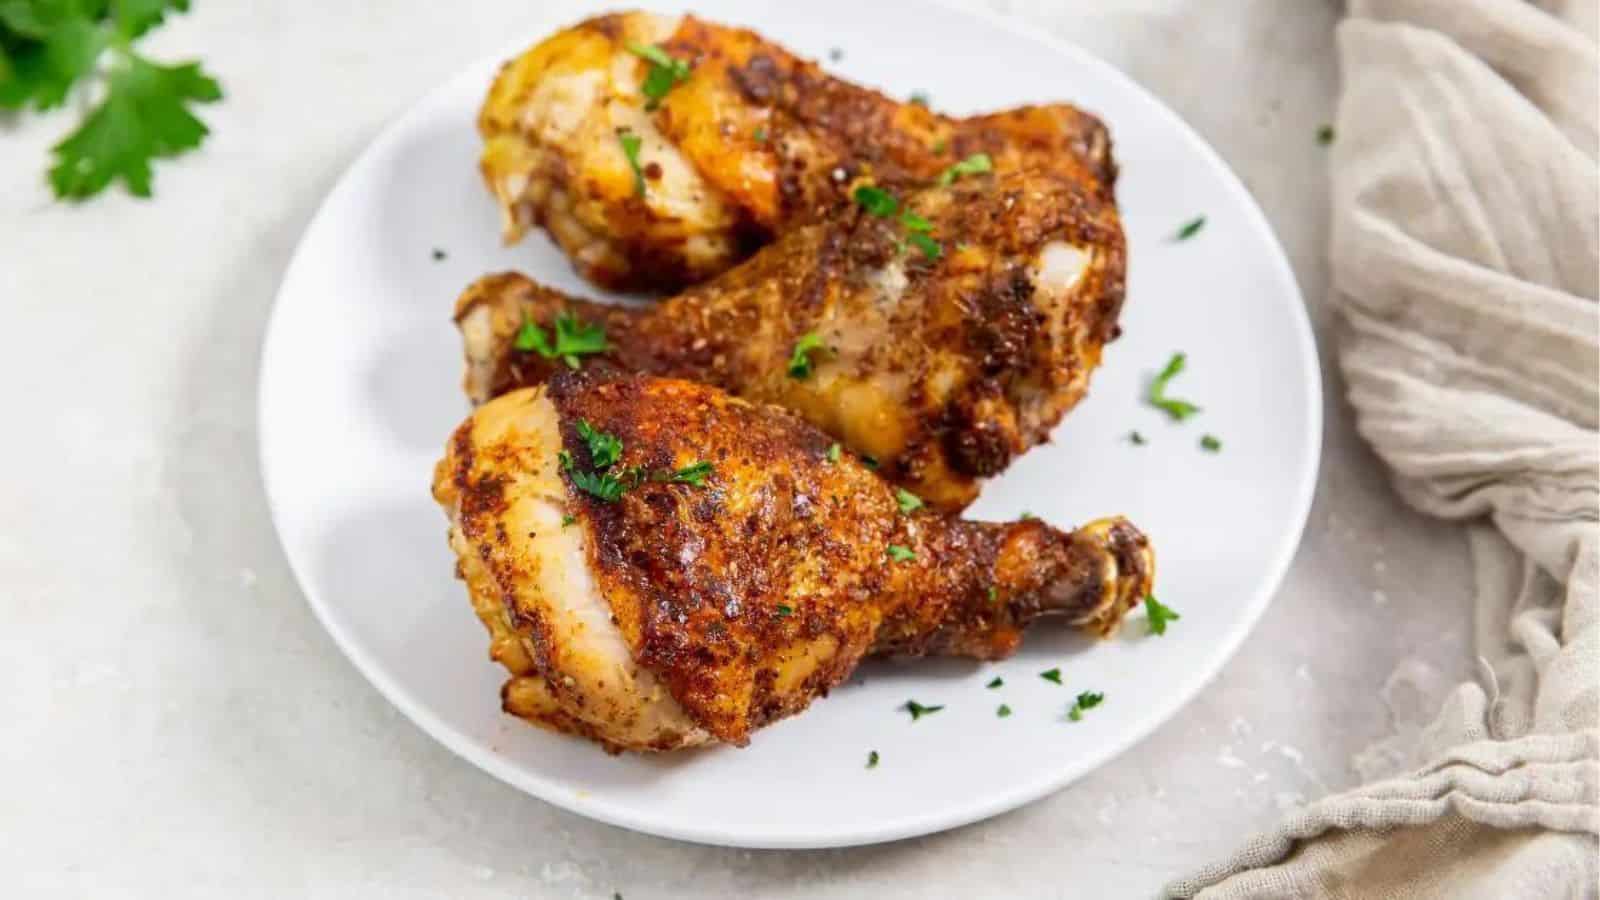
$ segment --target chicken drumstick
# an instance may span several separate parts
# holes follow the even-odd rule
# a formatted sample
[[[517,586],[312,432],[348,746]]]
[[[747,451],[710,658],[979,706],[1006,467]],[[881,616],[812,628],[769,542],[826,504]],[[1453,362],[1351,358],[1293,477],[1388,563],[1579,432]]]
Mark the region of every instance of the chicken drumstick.
[[[901,502],[887,484],[848,454],[832,453],[830,439],[782,409],[754,405],[692,382],[639,376],[612,379],[587,372],[558,375],[545,385],[506,394],[480,407],[457,429],[435,471],[434,494],[450,519],[450,541],[476,611],[492,634],[491,655],[513,674],[502,693],[505,709],[533,722],[596,740],[611,750],[665,750],[717,741],[743,746],[754,729],[799,711],[846,677],[866,654],[950,654],[990,660],[1011,654],[1030,620],[1052,614],[1093,632],[1108,633],[1150,589],[1154,559],[1144,535],[1121,518],[1104,519],[1067,534],[1035,521],[995,524],[967,522]]]

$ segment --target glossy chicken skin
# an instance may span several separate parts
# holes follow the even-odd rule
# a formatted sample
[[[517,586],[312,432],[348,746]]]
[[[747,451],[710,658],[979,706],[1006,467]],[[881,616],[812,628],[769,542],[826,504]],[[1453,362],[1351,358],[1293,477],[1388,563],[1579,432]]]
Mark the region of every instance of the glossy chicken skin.
[[[924,509],[902,512],[890,487],[848,453],[832,459],[829,438],[778,408],[752,405],[713,388],[679,380],[576,373],[502,396],[478,408],[454,434],[435,473],[434,495],[451,520],[450,539],[475,608],[491,632],[491,654],[513,673],[502,694],[506,710],[540,724],[594,739],[611,749],[664,750],[716,741],[743,746],[753,730],[802,709],[843,680],[866,654],[949,654],[992,660],[1013,653],[1028,622],[1050,613],[1096,633],[1108,633],[1150,589],[1154,558],[1142,533],[1120,518],[1101,520],[1068,534],[1034,521],[994,524],[966,522]],[[602,498],[579,481],[605,474],[627,485],[617,496]],[[701,464],[701,477],[673,479]],[[595,434],[621,447],[595,447]]]
[[[997,171],[1049,170],[1111,200],[1115,171],[1108,132],[1098,119],[1069,105],[1033,106],[959,120],[840,80],[754,33],[697,19],[636,12],[599,16],[555,34],[505,65],[491,87],[477,121],[484,143],[480,167],[503,212],[503,232],[509,243],[535,225],[545,227],[585,277],[608,288],[667,292],[705,279],[726,269],[786,229],[848,202],[851,190],[864,179],[902,189],[930,183],[955,162],[986,152]],[[654,65],[628,48],[655,47],[691,68],[656,104],[641,89]],[[639,139],[638,174],[624,149],[622,134]]]
[[[490,276],[471,286],[458,301],[456,315],[465,343],[468,394],[478,402],[515,387],[539,383],[562,363],[515,345],[525,321],[547,329],[562,309],[605,327],[610,351],[581,363],[704,381],[751,400],[788,407],[859,454],[878,460],[882,474],[944,509],[960,509],[977,496],[980,479],[1002,471],[1015,455],[1047,439],[1050,429],[1083,395],[1106,342],[1114,336],[1123,295],[1124,249],[1112,208],[1071,180],[1042,173],[975,176],[908,196],[904,205],[927,219],[944,250],[935,259],[908,245],[903,222],[852,207],[822,222],[796,227],[738,268],[645,310],[578,302],[514,274]],[[822,346],[808,354],[810,371],[797,378],[790,365],[798,341],[813,334]]]

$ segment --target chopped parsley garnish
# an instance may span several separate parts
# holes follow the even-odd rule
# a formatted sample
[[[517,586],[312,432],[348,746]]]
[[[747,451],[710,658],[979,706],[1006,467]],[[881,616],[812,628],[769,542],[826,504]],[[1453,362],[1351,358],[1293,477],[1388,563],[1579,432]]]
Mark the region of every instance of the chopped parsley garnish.
[[[903,562],[911,560],[915,558],[915,552],[904,546],[896,544],[890,544],[887,548],[887,554],[889,558],[897,562]]]
[[[756,127],[752,134],[752,138],[757,142],[765,142],[767,139],[767,132],[765,128],[760,127]]]
[[[930,97],[926,92],[920,91],[916,91],[911,94],[908,101],[913,104],[925,107],[929,106],[930,102]]]
[[[1167,397],[1165,391],[1170,381],[1183,371],[1186,363],[1186,355],[1180,352],[1173,355],[1163,370],[1150,385],[1147,399],[1149,403],[1163,410],[1175,421],[1181,421],[1200,411],[1200,407],[1188,401]]]
[[[1174,241],[1181,241],[1186,240],[1192,237],[1202,229],[1206,222],[1206,216],[1200,216],[1184,224],[1175,234],[1173,238]]]
[[[1135,445],[1145,445],[1147,442],[1143,435],[1136,430],[1129,433],[1129,440]]]
[[[447,258],[447,254],[445,250],[436,247],[432,249],[431,253],[433,261],[441,261]]]
[[[1182,616],[1174,610],[1158,601],[1154,595],[1147,595],[1144,601],[1147,617],[1147,633],[1160,636],[1165,634],[1169,622],[1180,620]]]
[[[924,506],[924,501],[916,495],[902,488],[897,488],[895,496],[901,513],[908,514]]]
[[[1039,516],[1027,511],[1023,511],[1018,517],[1018,521],[1026,521],[1037,520]]]
[[[674,471],[665,479],[669,482],[687,484],[697,487],[703,487],[705,478],[713,472],[713,465],[708,461],[699,461]]]
[[[894,215],[898,208],[898,204],[893,195],[883,189],[868,185],[864,185],[856,188],[852,195],[855,202],[872,215],[886,217]]]
[[[926,233],[931,231],[932,223],[922,216],[907,207],[901,215],[901,221],[908,231],[913,232]]]
[[[879,462],[876,457],[867,454],[863,454],[860,459],[864,465],[870,469],[876,470],[879,466]]]
[[[582,471],[570,466],[568,472],[575,486],[605,502],[616,502],[629,487],[628,482],[611,472],[598,473]],[[628,474],[625,470],[624,477]]]
[[[1317,131],[1316,137],[1317,141],[1320,145],[1327,146],[1334,142],[1336,134],[1334,127],[1330,124],[1323,124]]]
[[[793,608],[785,604],[777,604],[775,610],[776,617],[789,617],[793,612]]]
[[[1058,685],[1062,684],[1061,670],[1057,667],[1039,673],[1039,677]]]
[[[875,768],[879,765],[880,759],[880,754],[875,749],[869,752],[867,759],[866,768],[870,769]]]
[[[1002,718],[1009,717],[1012,713],[1011,709],[1007,704],[1001,703],[996,711],[997,717]]]
[[[909,700],[901,707],[910,713],[913,721],[915,721],[924,715],[930,715],[943,709],[944,705],[938,705],[926,706],[914,700]]]
[[[647,99],[645,106],[646,111],[654,111],[659,105],[661,100],[678,84],[688,79],[692,67],[688,62],[673,57],[657,45],[645,46],[630,42],[625,45],[627,51],[651,64],[640,89]]]
[[[577,430],[588,446],[594,471],[585,471],[578,469],[571,454],[565,450],[559,451],[558,457],[576,487],[606,502],[616,502],[625,491],[637,484],[640,472],[632,466],[613,471],[610,467],[620,459],[623,444],[616,437],[593,429],[586,420],[579,419]]]
[[[788,373],[790,377],[803,380],[811,375],[814,368],[811,354],[815,351],[824,349],[823,339],[815,332],[808,332],[800,337],[795,344],[788,363]]]
[[[623,449],[622,442],[615,436],[595,429],[586,419],[579,419],[576,428],[579,435],[587,444],[590,454],[593,467],[597,469],[607,468],[619,460]]]
[[[958,178],[965,175],[993,172],[993,165],[990,156],[985,153],[975,153],[947,167],[938,178],[938,184],[942,186],[951,184]]]
[[[1104,693],[1086,691],[1077,695],[1074,703],[1067,713],[1067,718],[1075,722],[1081,720],[1084,712],[1101,704],[1104,698]]]
[[[997,587],[993,585],[990,585],[987,590],[987,597],[990,602],[996,602],[999,596]]]
[[[1219,452],[1222,446],[1220,440],[1209,434],[1202,436],[1199,443],[1201,448],[1209,452]]]
[[[942,255],[942,246],[926,234],[920,233],[909,233],[907,237],[907,241],[921,251],[925,257],[931,260],[938,260]]]
[[[562,519],[561,526],[564,528],[573,524],[576,522],[576,517],[567,513]]]
[[[842,449],[840,443],[834,443],[830,445],[825,454],[827,461],[831,463],[836,463],[840,461],[842,454]]]
[[[933,154],[938,155],[944,154],[948,148],[948,143],[945,139],[940,139],[933,144],[930,149]]]
[[[642,144],[642,139],[639,135],[624,131],[618,134],[619,141],[624,154],[635,176],[635,192],[637,196],[643,197],[646,192],[646,182],[639,158],[639,154]]]
[[[1003,678],[997,676],[987,683],[986,687],[989,689],[996,689],[1004,685]]]
[[[535,351],[547,359],[561,358],[569,368],[579,369],[579,356],[605,352],[609,348],[603,325],[588,324],[569,311],[564,311],[556,316],[553,329],[554,337],[553,343],[541,327],[526,316],[512,344],[518,351]]]

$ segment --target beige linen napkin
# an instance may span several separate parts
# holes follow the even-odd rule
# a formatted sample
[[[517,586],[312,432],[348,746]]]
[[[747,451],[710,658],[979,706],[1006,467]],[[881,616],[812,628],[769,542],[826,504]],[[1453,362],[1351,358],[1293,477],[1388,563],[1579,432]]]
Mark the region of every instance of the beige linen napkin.
[[[1476,637],[1483,670],[1479,682],[1457,686],[1412,753],[1412,772],[1316,801],[1224,862],[1168,886],[1170,895],[1209,898],[1556,898],[1596,896],[1600,731],[1600,523],[1600,318],[1600,211],[1596,121],[1600,79],[1593,0],[1538,5],[1524,0],[1354,0],[1337,36],[1343,83],[1333,150],[1333,282],[1345,320],[1339,356],[1361,432],[1393,470],[1394,485],[1409,502],[1429,514],[1466,522],[1477,576]]]

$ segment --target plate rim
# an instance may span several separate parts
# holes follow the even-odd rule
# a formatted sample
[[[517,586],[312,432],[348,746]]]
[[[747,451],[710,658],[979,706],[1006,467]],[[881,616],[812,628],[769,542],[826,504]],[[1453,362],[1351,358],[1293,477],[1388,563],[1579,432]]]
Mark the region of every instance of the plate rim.
[[[1118,736],[1076,757],[1074,761],[1005,791],[945,806],[937,810],[824,831],[727,831],[712,821],[691,824],[596,797],[577,798],[570,790],[495,753],[420,703],[369,654],[368,650],[339,623],[307,574],[310,566],[288,546],[280,521],[266,412],[271,391],[267,374],[277,356],[286,353],[277,337],[284,298],[302,265],[310,237],[323,226],[329,210],[350,184],[349,175],[394,140],[418,111],[436,105],[457,81],[505,53],[474,59],[393,114],[343,169],[301,233],[274,295],[260,347],[256,396],[257,461],[272,530],[299,589],[318,622],[360,674],[417,727],[458,756],[506,784],[575,815],[638,832],[699,844],[757,849],[816,849],[874,844],[935,833],[991,818],[1053,794],[1125,753],[1179,713],[1232,661],[1278,592],[1299,549],[1313,503],[1321,464],[1324,414],[1320,355],[1303,293],[1277,233],[1247,187],[1216,150],[1171,107],[1120,69],[1067,39],[1044,33],[1014,18],[957,4],[954,0],[933,0],[933,5],[1071,59],[1146,100],[1241,200],[1246,226],[1260,233],[1272,251],[1270,266],[1294,293],[1289,316],[1305,374],[1307,415],[1302,425],[1308,450],[1293,497],[1293,528],[1285,532],[1256,591],[1242,607],[1242,616],[1165,705],[1153,707]],[[512,54],[528,43],[525,38],[509,46]]]

